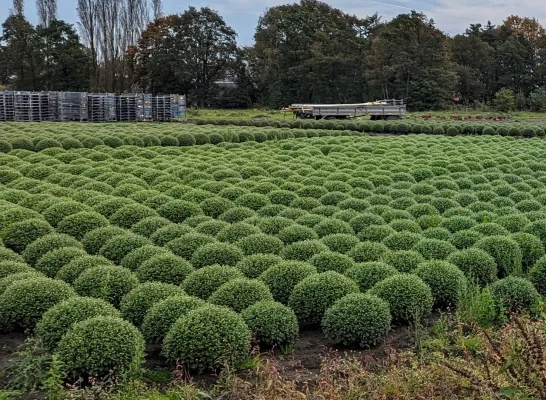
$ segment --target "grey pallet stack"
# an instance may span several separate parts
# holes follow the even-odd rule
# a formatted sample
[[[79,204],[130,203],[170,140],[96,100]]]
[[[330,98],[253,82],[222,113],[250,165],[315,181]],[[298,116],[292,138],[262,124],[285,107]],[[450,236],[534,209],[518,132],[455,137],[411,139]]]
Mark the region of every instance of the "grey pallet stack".
[[[14,121],[31,122],[40,122],[49,120],[49,110],[48,97],[47,93],[40,92],[17,91],[19,92],[15,92],[14,107]]]
[[[117,121],[124,121],[124,122],[137,120],[137,95],[133,94],[124,94],[116,97],[116,115]]]
[[[0,93],[0,121],[14,121],[14,91],[4,91]]]
[[[152,94],[138,94],[136,97],[136,120],[143,122],[148,121],[152,121]]]
[[[160,95],[158,96],[154,96],[152,102],[152,117],[154,121],[161,122],[166,122],[171,121],[171,95]]]
[[[59,92],[48,92],[48,100],[49,116],[49,120],[52,121],[59,121]]]
[[[89,93],[88,96],[88,121],[93,122],[116,122],[116,97],[114,94],[106,93]]]
[[[88,115],[87,92],[59,92],[58,99],[59,121],[88,121]]]
[[[185,96],[181,95],[171,95],[171,120],[175,121],[185,119],[186,115],[186,110],[185,106],[186,106]]]

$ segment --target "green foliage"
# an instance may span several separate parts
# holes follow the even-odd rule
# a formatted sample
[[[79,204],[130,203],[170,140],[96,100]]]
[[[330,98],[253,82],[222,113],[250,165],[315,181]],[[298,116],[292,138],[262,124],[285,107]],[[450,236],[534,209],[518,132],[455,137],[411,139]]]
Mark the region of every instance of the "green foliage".
[[[271,235],[261,234],[252,234],[240,239],[235,244],[243,251],[244,255],[259,254],[278,254],[282,250],[284,246],[282,241],[276,237]]]
[[[208,298],[208,302],[218,305],[228,307],[237,312],[240,312],[257,302],[267,300],[273,300],[273,297],[269,289],[266,284],[258,280],[253,280],[245,278],[237,278],[229,281],[223,284]]]
[[[399,272],[406,273],[412,272],[417,266],[425,261],[424,257],[420,253],[411,250],[407,251],[401,250],[403,251],[394,251],[386,253],[383,257],[382,261],[396,268]]]
[[[465,275],[469,280],[475,282],[482,287],[487,285],[497,280],[497,276],[498,274],[496,261],[492,256],[483,250],[476,248],[470,248],[458,251],[451,254],[447,259],[448,262],[458,267]]]
[[[181,284],[190,273],[194,271],[194,269],[191,264],[182,258],[168,252],[152,256],[141,264],[136,271],[136,275],[141,282],[153,281],[173,284],[177,285]]]
[[[276,255],[270,254],[252,254],[254,255],[245,256],[236,266],[247,278],[254,279],[258,277],[266,270],[270,267],[279,263],[282,261],[282,258]]]
[[[43,313],[56,304],[75,295],[74,289],[67,283],[43,277],[37,277],[16,281],[10,284],[0,296],[0,324],[2,331],[7,332],[18,330],[32,331],[35,327],[36,323],[41,319]]]
[[[135,224],[141,220],[148,217],[157,216],[156,211],[149,207],[143,205],[137,204],[130,204],[122,207],[118,209],[115,213],[110,216],[109,221],[113,224],[121,227],[127,229],[131,228]]]
[[[191,370],[201,372],[210,368],[219,369],[227,366],[233,368],[238,367],[249,355],[251,339],[251,334],[242,317],[229,309],[213,305],[207,305],[191,311],[176,321],[169,331],[163,343],[163,354],[172,362],[177,362]]]
[[[513,90],[506,88],[501,88],[497,93],[496,91],[493,101],[494,106],[498,111],[505,112],[509,112],[514,110],[516,106],[516,96]]]
[[[136,249],[143,246],[151,244],[149,240],[142,236],[130,233],[126,233],[111,237],[100,249],[99,254],[110,260],[116,264],[120,264],[127,255]]]
[[[55,278],[60,269],[71,262],[74,259],[88,255],[83,249],[75,247],[63,247],[55,249],[48,252],[38,260],[35,266],[36,270],[51,278]]]
[[[449,255],[457,250],[450,242],[434,239],[421,239],[413,248],[413,250],[418,252],[427,260],[445,260]]]
[[[138,279],[134,273],[125,268],[112,265],[101,265],[93,267],[87,268],[80,273],[78,277],[74,282],[74,288],[80,296],[92,297],[104,300],[118,307],[123,297],[138,285]]]
[[[334,271],[330,271],[322,273],[309,275],[295,286],[289,298],[288,304],[294,311],[301,325],[315,325],[320,323],[327,309],[333,305],[338,300],[350,293],[357,293],[359,290],[355,282],[348,278]]]
[[[521,250],[522,254],[522,272],[527,273],[539,259],[545,255],[544,247],[540,239],[533,235],[528,233],[523,232],[519,232],[514,234],[510,235],[510,238],[517,242]]]
[[[154,304],[171,296],[184,294],[183,290],[177,286],[170,284],[158,282],[147,282],[136,286],[124,296],[120,304],[120,308],[123,318],[129,321],[136,326],[140,328],[147,312]]]
[[[167,242],[166,247],[175,254],[190,261],[194,253],[201,247],[207,244],[214,243],[215,241],[214,237],[207,235],[196,233],[188,233],[178,238]]]
[[[268,300],[264,300],[256,303],[245,309],[241,314],[247,325],[252,333],[254,344],[266,347],[284,347],[293,345],[298,337],[299,329],[297,318],[293,310],[280,303]]]
[[[11,274],[35,271],[34,269],[29,266],[21,260],[17,261],[5,260],[7,261],[0,261],[0,278],[4,278]]]
[[[529,271],[529,279],[535,287],[538,292],[544,297],[546,294],[546,257],[543,257],[539,259]]]
[[[55,279],[59,279],[68,283],[73,284],[82,272],[90,268],[100,266],[104,266],[113,265],[110,261],[105,258],[101,256],[91,255],[79,257],[74,258],[67,264],[62,267],[56,274]]]
[[[75,378],[91,376],[99,377],[105,377],[115,370],[115,376],[126,379],[138,375],[144,360],[145,343],[139,331],[127,321],[111,316],[98,316],[74,324],[62,338],[57,346],[56,353],[63,364],[66,372],[70,377]]]
[[[498,276],[502,278],[521,271],[522,265],[522,252],[517,242],[509,237],[499,236],[492,236],[483,238],[476,242],[475,247],[483,250],[492,256],[496,260],[498,271]]]
[[[377,261],[381,260],[389,251],[388,247],[381,243],[371,242],[362,242],[354,247],[348,254],[355,262],[359,263]]]
[[[231,280],[244,277],[243,273],[235,267],[216,265],[207,266],[190,273],[184,281],[182,286],[186,293],[204,300],[208,299],[213,292],[225,283]]]
[[[362,293],[353,293],[347,295],[334,303],[326,312],[322,321],[322,328],[327,337],[342,345],[347,346],[369,347],[374,346],[381,342],[386,336],[390,329],[391,317],[389,306],[387,302],[373,295]]]
[[[173,324],[180,318],[184,316],[189,312],[205,305],[205,301],[197,298],[179,294],[168,297],[156,303],[149,309],[144,318],[141,330],[146,341],[150,343],[162,343],[165,337]]]
[[[237,246],[224,243],[208,243],[196,250],[191,259],[192,265],[196,268],[200,268],[208,265],[212,265],[216,264],[234,266],[243,259],[243,251]]]
[[[41,340],[45,347],[51,350],[55,349],[57,345],[65,333],[69,331],[71,327],[74,323],[86,320],[98,316],[120,317],[120,313],[111,305],[103,300],[85,297],[74,296],[55,305],[46,311],[36,326],[36,335]]]
[[[87,233],[95,229],[109,225],[108,224],[108,220],[99,213],[87,211],[83,211],[67,216],[61,220],[57,226],[57,232],[69,235],[81,241]]]
[[[285,262],[280,262],[270,267],[259,276],[259,279],[265,282],[273,296],[274,300],[283,304],[288,304],[290,296],[295,286],[306,277],[317,273],[316,268],[308,263],[295,261],[283,261]]]
[[[398,274],[387,278],[375,285],[368,293],[380,297],[389,303],[391,314],[394,322],[404,324],[410,324],[418,322],[430,314],[434,301],[430,287],[417,276],[408,274]]]
[[[97,228],[85,234],[81,242],[85,250],[90,254],[98,254],[101,248],[112,238],[119,235],[126,233],[125,229],[115,226],[104,226],[106,227]]]
[[[373,287],[374,285],[388,277],[398,274],[398,271],[393,266],[380,262],[368,262],[359,264],[349,269],[344,274],[358,284],[360,291],[365,292]]]
[[[28,219],[24,221],[14,223],[7,227],[2,236],[3,241],[5,246],[21,254],[25,250],[27,246],[39,238],[44,236],[53,232],[53,229],[47,221],[39,219]]]
[[[158,210],[159,215],[170,220],[171,222],[178,223],[185,221],[188,218],[203,213],[200,207],[192,202],[180,200],[173,200],[162,205]]]
[[[535,312],[540,300],[540,295],[530,281],[524,278],[514,276],[510,276],[493,283],[490,287],[491,293],[495,301],[501,312],[507,313],[508,315],[521,312]]]
[[[355,262],[347,255],[332,251],[327,251],[314,255],[308,262],[315,267],[318,272],[334,271],[342,274],[346,271],[354,266]]]
[[[48,252],[55,249],[63,247],[74,247],[81,248],[83,245],[69,235],[52,233],[41,237],[27,246],[22,255],[25,261],[31,266],[35,265],[39,258],[40,258]]]
[[[413,272],[418,276],[430,287],[434,300],[434,307],[444,309],[456,309],[459,303],[461,297],[466,290],[467,282],[466,278],[462,271],[456,266],[446,261],[439,261],[435,260],[426,262],[421,265]]]

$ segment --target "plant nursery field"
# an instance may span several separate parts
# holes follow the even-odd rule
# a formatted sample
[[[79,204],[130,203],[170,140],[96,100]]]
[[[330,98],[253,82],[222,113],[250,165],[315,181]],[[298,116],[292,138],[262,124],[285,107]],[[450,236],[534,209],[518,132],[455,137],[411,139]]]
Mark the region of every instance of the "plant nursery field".
[[[487,338],[509,346],[518,331],[502,328],[513,317],[522,313],[540,321],[546,289],[546,140],[503,137],[499,134],[371,136],[359,131],[263,127],[102,124],[0,124],[0,340],[2,348],[0,383],[11,390],[55,392],[60,398],[65,383],[87,386],[106,378],[121,384],[140,379],[150,366],[195,376],[215,371],[253,368],[260,359],[258,350],[278,355],[293,370],[324,367],[311,353],[324,354],[324,345],[342,352],[356,350],[359,357],[374,357],[386,342],[396,347],[423,328],[437,336],[425,342],[426,351],[472,367],[479,340],[482,330],[492,330]],[[296,392],[307,393],[308,399],[388,398],[493,398],[506,386],[532,397],[544,389],[526,368],[544,368],[544,356],[533,350],[529,360],[505,365],[508,349],[492,346],[490,364],[476,364],[470,373],[449,363],[445,370],[438,367],[413,380],[412,392],[404,397],[396,385],[376,375],[366,383],[362,377],[349,386],[384,385],[362,389],[361,397],[337,397],[331,388],[329,397],[314,397],[296,384],[264,389],[263,397],[240,393],[229,398],[297,399]],[[530,320],[521,329],[537,347],[546,346],[546,338]],[[8,363],[16,338],[27,338],[27,350]],[[465,328],[441,336],[447,317]],[[406,360],[395,371],[417,371]],[[457,378],[453,391],[426,381],[447,384]],[[341,382],[356,371],[344,365]],[[325,381],[318,379],[318,390],[324,390]],[[335,375],[330,368],[322,378]]]

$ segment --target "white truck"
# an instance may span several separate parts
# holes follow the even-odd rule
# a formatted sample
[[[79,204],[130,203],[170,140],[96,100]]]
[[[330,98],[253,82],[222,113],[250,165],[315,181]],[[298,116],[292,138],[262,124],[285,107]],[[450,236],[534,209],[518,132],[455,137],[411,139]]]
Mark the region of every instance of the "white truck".
[[[284,110],[293,113],[296,118],[309,119],[341,119],[358,117],[363,116],[370,116],[372,120],[389,120],[402,119],[406,117],[406,106],[403,100],[381,100],[372,102],[353,104],[292,104]]]

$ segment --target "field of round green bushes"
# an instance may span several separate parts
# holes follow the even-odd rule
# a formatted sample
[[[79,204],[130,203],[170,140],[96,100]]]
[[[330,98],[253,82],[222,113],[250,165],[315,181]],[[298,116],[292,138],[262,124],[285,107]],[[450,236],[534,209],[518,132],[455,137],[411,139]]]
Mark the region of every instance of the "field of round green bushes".
[[[543,129],[513,123],[430,122],[352,122],[341,129],[343,122],[289,121],[253,126],[243,123],[211,125],[1,124],[0,132],[0,334],[19,332],[42,341],[44,349],[62,361],[66,380],[76,381],[117,371],[125,376],[138,374],[152,346],[166,367],[181,366],[194,373],[244,365],[255,345],[265,349],[292,348],[307,330],[320,331],[331,344],[354,348],[380,346],[391,331],[424,323],[435,311],[456,311],[470,288],[490,292],[500,319],[516,313],[534,313],[546,292],[546,143]],[[378,132],[398,134],[383,136],[367,135]],[[450,135],[434,134],[441,128]]]

